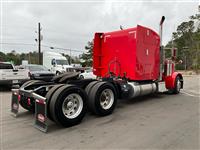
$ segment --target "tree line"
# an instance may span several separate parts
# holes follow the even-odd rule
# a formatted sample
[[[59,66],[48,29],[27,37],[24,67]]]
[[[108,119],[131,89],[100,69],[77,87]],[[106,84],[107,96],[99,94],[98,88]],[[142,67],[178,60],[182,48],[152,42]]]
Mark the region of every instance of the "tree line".
[[[0,52],[0,61],[5,62],[11,62],[16,65],[20,65],[23,59],[24,60],[28,60],[30,62],[28,63],[34,64],[38,64],[38,53],[36,51],[27,53],[22,53],[20,54],[15,52],[17,51],[13,50],[11,52],[7,53]]]
[[[177,58],[178,60],[182,60],[183,63],[182,64],[178,64],[176,65],[177,69],[192,69],[196,70],[196,71],[200,69],[200,14],[196,14],[189,17],[188,21],[183,22],[179,25],[178,26],[175,32],[172,33],[172,40],[168,42],[165,48],[177,47]],[[166,52],[166,56],[170,57],[169,56],[169,52]]]
[[[10,62],[14,64],[15,65],[21,65],[22,61],[24,60],[28,60],[29,64],[38,64],[39,62],[39,56],[38,52],[34,51],[35,52],[23,53],[20,54],[18,53],[14,50],[10,51],[12,52],[6,53],[0,52],[0,62]],[[79,57],[76,56],[74,57],[73,58],[66,54],[61,54],[66,57],[70,64],[71,63],[80,63],[80,61]]]

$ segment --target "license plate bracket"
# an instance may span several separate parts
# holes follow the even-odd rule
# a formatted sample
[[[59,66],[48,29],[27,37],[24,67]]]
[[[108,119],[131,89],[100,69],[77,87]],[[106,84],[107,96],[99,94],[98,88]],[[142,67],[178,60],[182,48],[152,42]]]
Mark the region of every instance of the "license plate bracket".
[[[14,84],[18,84],[19,81],[17,80],[12,80],[13,85]]]

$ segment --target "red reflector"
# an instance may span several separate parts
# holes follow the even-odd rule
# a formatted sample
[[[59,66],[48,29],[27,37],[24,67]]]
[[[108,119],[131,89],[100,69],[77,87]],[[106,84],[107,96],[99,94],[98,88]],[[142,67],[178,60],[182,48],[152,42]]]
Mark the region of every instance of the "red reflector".
[[[18,96],[18,101],[22,100],[21,99],[21,96],[19,94]]]
[[[26,99],[28,100],[28,105],[32,105],[31,104],[30,98]]]
[[[43,100],[40,100],[36,99],[36,102],[41,104],[45,104],[47,103]]]
[[[44,115],[40,114],[39,115],[38,113],[37,118],[40,122],[45,122],[45,119]]]

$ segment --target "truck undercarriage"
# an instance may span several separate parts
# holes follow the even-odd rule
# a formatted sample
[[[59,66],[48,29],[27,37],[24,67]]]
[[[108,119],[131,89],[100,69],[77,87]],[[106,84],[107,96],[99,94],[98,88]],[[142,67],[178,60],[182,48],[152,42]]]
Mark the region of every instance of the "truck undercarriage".
[[[24,109],[35,113],[35,126],[42,131],[46,132],[48,127],[48,119],[62,126],[67,127],[75,125],[80,123],[83,118],[88,110],[94,114],[100,116],[105,116],[111,114],[115,108],[118,99],[129,98],[145,95],[158,92],[159,82],[147,81],[143,82],[142,84],[138,82],[128,81],[118,78],[105,78],[100,80],[86,79],[79,79],[77,73],[66,73],[57,77],[51,82],[47,82],[36,80],[32,80],[25,83],[18,89],[13,89],[12,102],[11,111],[17,116],[20,104]],[[179,92],[182,85],[182,81],[180,81],[181,84],[178,90]],[[176,93],[175,91],[172,92]]]

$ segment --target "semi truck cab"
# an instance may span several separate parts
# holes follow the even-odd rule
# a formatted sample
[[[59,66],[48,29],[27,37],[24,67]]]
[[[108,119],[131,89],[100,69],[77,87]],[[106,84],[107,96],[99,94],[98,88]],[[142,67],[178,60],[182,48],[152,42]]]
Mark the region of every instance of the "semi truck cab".
[[[43,65],[49,69],[51,71],[57,75],[59,75],[66,72],[70,72],[73,71],[73,67],[70,65],[69,64],[69,63],[66,57],[65,57],[59,53],[53,52],[44,52],[43,55]]]
[[[79,74],[75,72],[70,74],[65,74],[58,76],[50,83],[46,83],[39,81],[30,81],[21,86],[19,90],[13,91],[12,106],[13,112],[19,112],[15,104],[19,102],[21,106],[28,110],[36,110],[35,114],[36,126],[37,128],[46,131],[48,125],[46,124],[47,118],[65,127],[75,125],[81,122],[88,110],[94,114],[100,116],[106,116],[112,114],[117,104],[118,99],[131,99],[140,96],[155,93],[160,93],[159,90],[160,85],[165,85],[166,90],[167,90],[173,94],[178,94],[183,87],[183,78],[181,74],[175,71],[175,64],[174,60],[165,59],[162,44],[162,33],[158,34],[150,28],[139,25],[133,28],[126,29],[110,32],[95,33],[94,39],[93,56],[93,72],[97,77],[97,79],[83,79],[79,78]],[[48,56],[48,59],[52,61],[55,56]],[[162,24],[164,20],[163,16],[160,25],[162,31]],[[56,58],[54,63],[50,65],[56,64]]]

